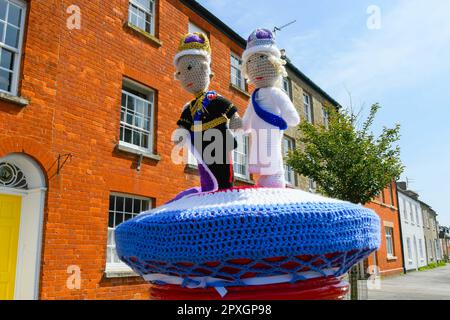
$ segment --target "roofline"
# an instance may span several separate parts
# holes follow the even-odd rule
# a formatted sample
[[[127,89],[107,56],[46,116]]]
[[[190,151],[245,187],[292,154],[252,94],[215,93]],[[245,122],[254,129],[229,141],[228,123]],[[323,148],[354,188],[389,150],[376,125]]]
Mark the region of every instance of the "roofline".
[[[401,188],[397,188],[397,191],[401,193],[405,196],[406,196],[415,201],[420,202],[422,202],[418,199],[414,199],[408,192],[412,192],[415,193],[414,191],[408,190],[402,190]],[[419,196],[418,193],[417,196]]]
[[[183,4],[200,15],[201,17],[214,26],[230,38],[236,42],[243,48],[245,49],[246,45],[246,40],[243,38],[233,30],[217,17],[195,0],[180,0]]]
[[[421,200],[418,200],[420,204],[424,205],[426,207],[433,213],[436,215],[438,215],[438,214],[430,205],[426,203]]]
[[[209,23],[215,27],[237,43],[241,48],[246,49],[246,40],[233,30],[227,25],[212,13],[195,0],[180,0],[185,6],[194,11],[198,14]],[[293,73],[319,93],[332,103],[336,108],[340,108],[342,106],[340,104],[322,89],[308,77],[289,61],[287,61],[287,66]]]
[[[289,61],[288,60],[286,66],[290,69],[300,78],[320,94],[322,95],[333,104],[333,106],[337,108],[341,108],[341,105],[327,93],[320,87],[308,77],[293,64]]]

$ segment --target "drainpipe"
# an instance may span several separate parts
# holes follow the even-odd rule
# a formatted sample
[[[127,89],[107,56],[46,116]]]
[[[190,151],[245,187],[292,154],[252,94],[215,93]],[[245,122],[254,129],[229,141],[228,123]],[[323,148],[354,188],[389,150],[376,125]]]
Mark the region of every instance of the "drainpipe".
[[[398,187],[396,182],[395,181],[396,191],[396,198],[398,211],[399,225],[399,230],[401,246],[401,252],[403,264],[403,271],[405,275],[406,273],[406,265],[404,249],[403,242],[403,236],[401,219],[400,205],[398,193]]]

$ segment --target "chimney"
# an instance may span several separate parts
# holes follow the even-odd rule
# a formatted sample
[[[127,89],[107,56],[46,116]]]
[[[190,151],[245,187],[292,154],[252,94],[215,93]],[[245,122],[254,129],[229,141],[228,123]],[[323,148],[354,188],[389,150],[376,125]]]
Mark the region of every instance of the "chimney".
[[[402,182],[397,182],[397,188],[402,189],[400,190],[406,191],[407,189],[407,183],[404,181],[400,181]]]

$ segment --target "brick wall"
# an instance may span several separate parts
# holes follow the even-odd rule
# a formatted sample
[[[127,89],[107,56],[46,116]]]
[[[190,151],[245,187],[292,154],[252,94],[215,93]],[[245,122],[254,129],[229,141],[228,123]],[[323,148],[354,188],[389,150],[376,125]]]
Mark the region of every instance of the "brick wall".
[[[128,17],[128,0],[97,1],[80,0],[76,3],[81,9],[81,30],[66,29],[67,9],[73,1],[29,1],[23,53],[22,78],[20,82],[20,94],[30,100],[30,104],[23,108],[8,102],[0,102],[0,158],[12,152],[23,152],[33,157],[42,167],[46,176],[48,188],[45,211],[40,289],[40,299],[147,299],[149,288],[140,278],[105,278],[105,268],[109,193],[116,192],[153,198],[156,205],[161,205],[181,190],[199,184],[197,175],[186,172],[183,165],[174,165],[170,158],[172,147],[170,139],[183,105],[191,98],[173,78],[174,69],[172,61],[180,39],[187,31],[189,19],[210,33],[213,55],[213,70],[216,75],[211,89],[217,90],[235,103],[243,114],[248,97],[230,87],[230,48],[240,54],[241,48],[175,0],[158,0],[158,20],[156,36],[162,42],[162,46],[124,25]],[[122,80],[125,76],[156,91],[155,153],[162,157],[160,161],[144,158],[141,170],[136,170],[137,155],[115,150],[119,137],[119,129]],[[66,287],[67,269],[71,264],[81,267],[81,290],[71,290]],[[59,175],[55,174],[57,155],[72,154]]]
[[[396,184],[392,182],[392,194],[389,188],[384,189],[382,195],[365,206],[375,211],[379,215],[381,222],[381,244],[380,249],[371,255],[368,260],[368,265],[377,265],[382,276],[383,275],[389,275],[398,274],[403,272],[402,245],[402,240],[400,234],[400,223],[398,211],[398,206],[396,194]],[[385,227],[391,227],[393,230],[393,245],[394,257],[388,257],[387,253],[386,234]],[[391,201],[391,194],[393,195]]]

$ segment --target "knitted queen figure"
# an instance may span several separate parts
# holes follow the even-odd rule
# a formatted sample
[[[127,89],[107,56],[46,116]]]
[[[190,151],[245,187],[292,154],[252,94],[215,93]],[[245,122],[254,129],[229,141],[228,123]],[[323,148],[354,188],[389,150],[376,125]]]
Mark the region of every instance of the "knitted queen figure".
[[[176,68],[175,78],[179,81],[184,89],[196,97],[184,107],[180,118],[177,123],[184,133],[180,136],[189,146],[198,163],[201,183],[201,189],[195,188],[187,190],[178,195],[176,199],[191,193],[204,192],[230,188],[233,186],[233,169],[231,159],[232,151],[236,146],[236,142],[229,128],[236,129],[242,126],[242,121],[238,115],[236,107],[229,101],[213,91],[208,91],[210,80],[213,76],[210,66],[211,60],[211,50],[207,36],[201,33],[190,33],[182,38],[178,51],[173,61]]]
[[[284,67],[285,62],[281,57],[281,52],[277,47],[272,32],[265,29],[257,29],[248,38],[247,47],[243,54],[243,61],[242,70],[249,83],[255,84],[256,89],[252,95],[251,100],[242,120],[244,132],[250,132],[251,137],[249,165],[249,173],[259,174],[258,187],[273,187],[284,188],[285,184],[283,158],[281,146],[284,131],[289,126],[295,126],[299,124],[300,118],[288,95],[281,89],[282,77],[288,76]]]

